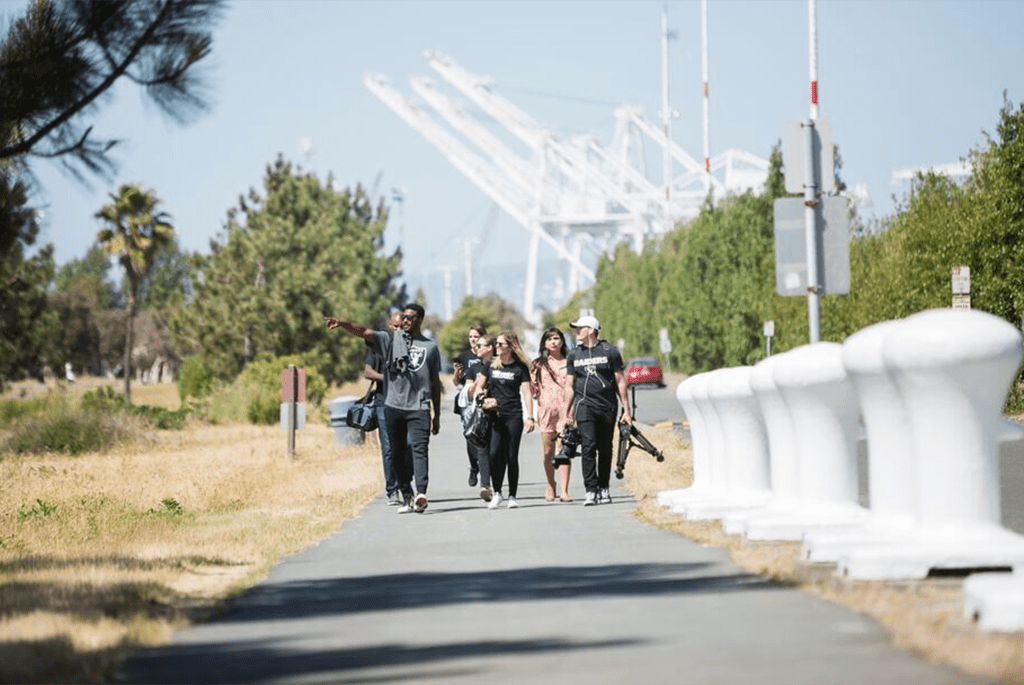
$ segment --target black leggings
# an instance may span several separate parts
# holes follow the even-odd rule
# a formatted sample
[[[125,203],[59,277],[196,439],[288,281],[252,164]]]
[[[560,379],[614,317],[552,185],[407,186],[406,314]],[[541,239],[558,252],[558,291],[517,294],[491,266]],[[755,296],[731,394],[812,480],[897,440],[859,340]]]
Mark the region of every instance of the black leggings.
[[[519,461],[518,457],[521,439],[524,428],[524,422],[521,414],[506,416],[496,416],[492,419],[490,450],[491,482],[495,492],[500,492],[503,486],[506,468],[508,472],[509,489],[507,494],[511,497],[515,497],[517,493],[519,477]]]

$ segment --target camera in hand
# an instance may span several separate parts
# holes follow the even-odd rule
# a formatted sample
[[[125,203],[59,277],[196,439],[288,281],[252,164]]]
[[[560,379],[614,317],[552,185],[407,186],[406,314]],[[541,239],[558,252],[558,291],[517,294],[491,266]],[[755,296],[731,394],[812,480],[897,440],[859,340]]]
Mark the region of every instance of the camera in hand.
[[[552,462],[555,467],[570,464],[572,459],[577,456],[581,440],[579,431],[577,427],[573,425],[568,425],[562,430],[561,437],[562,446],[558,453],[554,456]]]

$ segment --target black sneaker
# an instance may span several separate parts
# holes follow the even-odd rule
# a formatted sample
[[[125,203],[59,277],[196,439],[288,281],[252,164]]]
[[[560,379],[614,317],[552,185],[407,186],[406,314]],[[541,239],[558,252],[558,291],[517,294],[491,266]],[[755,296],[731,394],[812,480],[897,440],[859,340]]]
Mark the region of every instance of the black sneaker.
[[[471,487],[475,487],[478,483],[478,472],[471,470],[468,479],[468,485]]]

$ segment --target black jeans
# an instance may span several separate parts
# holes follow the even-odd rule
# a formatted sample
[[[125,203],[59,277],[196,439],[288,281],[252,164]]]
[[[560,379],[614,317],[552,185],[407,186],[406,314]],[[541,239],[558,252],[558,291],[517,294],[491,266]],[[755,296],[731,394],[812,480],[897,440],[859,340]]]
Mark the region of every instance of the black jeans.
[[[385,415],[388,437],[392,450],[392,458],[396,477],[400,490],[407,495],[412,493],[412,483],[415,478],[415,493],[426,494],[428,483],[428,454],[431,422],[429,409],[421,410],[402,410],[385,406]]]
[[[490,459],[491,481],[495,492],[500,492],[504,483],[506,468],[508,472],[508,495],[514,498],[517,494],[519,475],[519,462],[518,458],[521,439],[524,428],[524,422],[521,413],[509,416],[494,416],[491,425]]]
[[[581,439],[581,463],[585,489],[590,492],[609,487],[610,481],[613,446],[617,421],[614,413],[607,415],[597,413],[582,403],[576,408],[575,417]]]
[[[477,445],[467,440],[467,452],[469,456],[471,465],[471,471],[479,473],[479,482],[482,487],[491,487],[491,474],[489,450],[489,443],[484,445]]]

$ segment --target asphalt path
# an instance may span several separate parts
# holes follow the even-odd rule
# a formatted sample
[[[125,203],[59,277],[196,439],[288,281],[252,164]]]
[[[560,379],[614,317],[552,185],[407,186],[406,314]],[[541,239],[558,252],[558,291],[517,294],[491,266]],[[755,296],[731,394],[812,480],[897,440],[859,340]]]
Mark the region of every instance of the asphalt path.
[[[984,683],[891,647],[875,621],[804,593],[749,574],[730,563],[724,549],[701,546],[641,522],[633,516],[634,503],[613,477],[614,503],[584,508],[577,462],[572,487],[575,503],[545,503],[538,436],[523,440],[520,509],[489,510],[466,483],[466,456],[456,417],[446,413],[440,434],[431,443],[430,505],[425,513],[400,515],[380,497],[317,546],[278,564],[263,583],[233,601],[217,620],[176,633],[168,646],[137,651],[122,667],[118,680],[133,683],[690,683],[699,685],[946,684]],[[680,411],[657,417],[657,393],[675,393],[671,387],[636,398],[641,422],[680,419]]]

